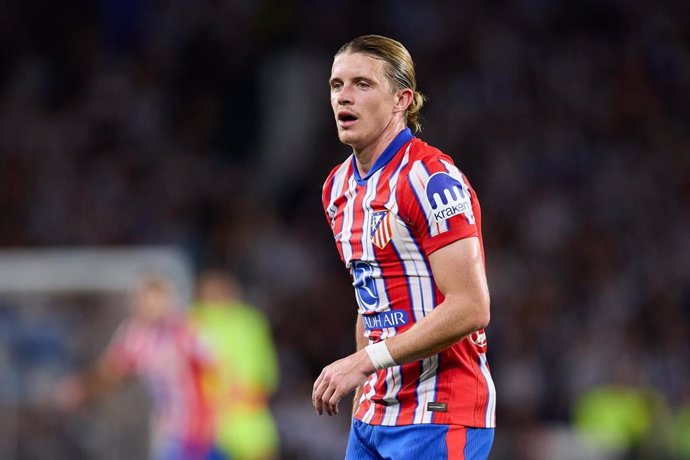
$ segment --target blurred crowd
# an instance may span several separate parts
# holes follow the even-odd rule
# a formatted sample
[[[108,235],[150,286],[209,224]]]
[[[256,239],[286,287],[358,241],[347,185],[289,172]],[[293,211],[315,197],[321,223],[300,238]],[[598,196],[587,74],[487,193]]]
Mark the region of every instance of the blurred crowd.
[[[573,424],[579,404],[591,389],[614,387],[650,391],[668,418],[690,405],[690,204],[690,5],[682,1],[516,2],[330,1],[236,1],[220,2],[3,2],[0,7],[0,246],[17,248],[62,246],[171,244],[185,249],[198,269],[216,266],[237,274],[249,298],[270,320],[282,373],[274,403],[284,447],[309,442],[317,459],[348,427],[314,441],[299,428],[320,423],[308,415],[310,386],[320,368],[354,348],[355,304],[347,273],[340,264],[323,217],[319,190],[330,169],[350,153],[338,143],[328,103],[327,81],[334,52],[346,41],[365,32],[389,35],[405,43],[416,62],[419,87],[428,97],[422,138],[451,155],[477,191],[481,199],[492,311],[489,358],[498,394],[496,458],[539,458],[531,443],[543,427]],[[672,448],[654,446],[656,454],[673,458]],[[646,448],[632,446],[631,455],[643,456]]]

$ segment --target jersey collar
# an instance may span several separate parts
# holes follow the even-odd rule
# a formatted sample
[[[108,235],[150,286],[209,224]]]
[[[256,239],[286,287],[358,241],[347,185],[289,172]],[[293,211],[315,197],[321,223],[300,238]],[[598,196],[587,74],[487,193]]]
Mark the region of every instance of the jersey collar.
[[[384,167],[405,144],[414,137],[409,128],[405,128],[399,133],[387,147],[376,161],[368,173],[364,178],[361,177],[356,164],[356,160],[354,154],[352,156],[352,160],[354,175],[355,179],[359,185],[364,185],[368,178]]]

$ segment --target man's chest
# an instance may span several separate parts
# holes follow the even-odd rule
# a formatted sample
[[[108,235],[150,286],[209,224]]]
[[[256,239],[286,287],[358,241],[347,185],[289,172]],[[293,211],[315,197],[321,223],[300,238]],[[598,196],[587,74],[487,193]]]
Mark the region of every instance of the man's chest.
[[[394,253],[394,240],[409,233],[404,221],[400,216],[398,203],[394,193],[385,187],[359,186],[349,189],[334,200],[332,209],[331,226],[337,248],[345,265],[350,267],[353,261],[381,262]]]

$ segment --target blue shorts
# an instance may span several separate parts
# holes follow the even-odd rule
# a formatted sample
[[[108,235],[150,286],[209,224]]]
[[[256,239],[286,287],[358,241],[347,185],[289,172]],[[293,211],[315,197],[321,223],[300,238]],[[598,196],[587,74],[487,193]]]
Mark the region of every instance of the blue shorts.
[[[358,420],[354,420],[349,437],[345,460],[417,460],[421,459],[458,460],[486,460],[493,444],[494,428],[471,428],[453,425],[424,424],[400,426],[376,426],[367,424]]]

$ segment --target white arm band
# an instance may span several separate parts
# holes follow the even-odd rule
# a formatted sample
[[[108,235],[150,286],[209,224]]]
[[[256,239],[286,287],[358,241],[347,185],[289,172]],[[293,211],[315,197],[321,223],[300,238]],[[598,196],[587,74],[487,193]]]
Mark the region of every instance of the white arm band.
[[[369,357],[374,365],[376,370],[379,370],[397,365],[393,359],[389,351],[385,341],[381,341],[367,346],[366,345],[365,349]]]

